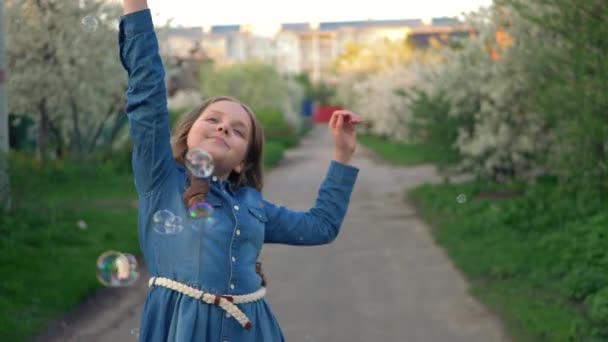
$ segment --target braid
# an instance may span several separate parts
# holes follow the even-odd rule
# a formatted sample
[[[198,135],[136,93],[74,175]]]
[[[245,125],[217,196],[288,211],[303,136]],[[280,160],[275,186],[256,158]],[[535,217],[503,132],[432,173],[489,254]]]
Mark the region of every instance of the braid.
[[[184,202],[187,208],[189,208],[193,205],[200,202],[204,201],[209,191],[209,183],[198,178],[192,177],[192,175],[188,173],[188,177],[190,181],[190,185],[183,195]]]

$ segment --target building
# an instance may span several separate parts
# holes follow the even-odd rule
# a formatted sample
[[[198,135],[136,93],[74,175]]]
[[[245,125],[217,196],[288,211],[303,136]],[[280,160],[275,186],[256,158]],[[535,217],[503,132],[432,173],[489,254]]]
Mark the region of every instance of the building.
[[[450,18],[435,18],[430,20],[414,19],[386,20],[371,20],[311,23],[284,23],[270,35],[261,35],[253,25],[222,25],[206,28],[185,28],[169,29],[166,39],[160,45],[167,45],[162,51],[169,51],[174,55],[188,55],[194,45],[201,48],[206,55],[220,65],[253,61],[261,61],[275,65],[280,72],[288,74],[307,73],[315,83],[329,76],[331,63],[341,54],[349,43],[369,44],[381,40],[403,40],[408,39],[421,48],[428,48],[442,42],[446,42],[455,37],[470,35],[469,29],[456,19]]]

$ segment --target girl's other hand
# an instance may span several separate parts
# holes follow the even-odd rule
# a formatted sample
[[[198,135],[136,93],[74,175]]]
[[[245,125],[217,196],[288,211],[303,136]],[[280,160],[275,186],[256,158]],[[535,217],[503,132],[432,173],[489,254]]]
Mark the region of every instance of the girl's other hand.
[[[357,141],[356,136],[356,125],[364,121],[359,115],[347,110],[337,110],[333,112],[328,125],[334,139],[335,148],[334,151],[334,160],[344,164],[348,164],[356,148]]]

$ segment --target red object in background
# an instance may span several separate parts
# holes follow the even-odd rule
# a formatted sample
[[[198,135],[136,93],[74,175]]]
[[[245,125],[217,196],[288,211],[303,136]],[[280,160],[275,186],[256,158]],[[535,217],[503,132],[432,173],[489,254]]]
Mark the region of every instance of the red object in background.
[[[331,116],[334,111],[344,109],[340,106],[317,106],[315,109],[313,118],[313,122],[316,123],[326,123],[330,121]]]

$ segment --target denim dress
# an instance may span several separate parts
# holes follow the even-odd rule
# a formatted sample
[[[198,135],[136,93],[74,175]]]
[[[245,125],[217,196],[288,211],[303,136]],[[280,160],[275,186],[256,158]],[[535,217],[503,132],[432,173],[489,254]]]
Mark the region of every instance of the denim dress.
[[[255,271],[255,264],[264,243],[296,245],[318,245],[330,243],[336,238],[345,215],[358,172],[357,168],[331,161],[313,208],[305,212],[295,211],[267,202],[258,191],[250,187],[233,188],[230,183],[211,176],[207,201],[214,209],[215,223],[193,229],[182,196],[188,185],[187,171],[173,159],[170,143],[170,129],[163,66],[150,12],[148,9],[122,16],[119,31],[120,59],[129,76],[126,109],[129,121],[129,132],[133,142],[132,158],[136,189],[139,197],[139,241],[149,272],[152,276],[169,278],[199,290],[220,295],[244,295],[260,290],[261,278]],[[140,341],[215,341],[284,341],[278,322],[264,299],[237,305],[253,324],[248,331],[218,306],[208,304],[167,288],[155,286],[150,289],[144,308],[140,330]],[[159,234],[153,228],[153,215],[163,208],[182,218],[183,230],[177,234]]]

